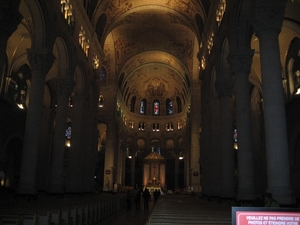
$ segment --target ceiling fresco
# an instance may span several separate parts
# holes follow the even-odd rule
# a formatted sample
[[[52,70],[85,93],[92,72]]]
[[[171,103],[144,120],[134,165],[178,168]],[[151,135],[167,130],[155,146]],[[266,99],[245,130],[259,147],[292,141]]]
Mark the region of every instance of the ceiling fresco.
[[[129,87],[137,96],[146,97],[173,97],[177,94],[182,93],[187,93],[188,83],[196,76],[194,68],[198,67],[197,60],[197,54],[199,51],[199,34],[194,20],[196,14],[203,15],[201,3],[196,1],[184,0],[140,0],[136,1],[132,0],[114,0],[100,2],[104,11],[96,13],[100,15],[104,13],[107,17],[106,25],[102,37],[105,55],[104,66],[109,76],[116,76],[113,80],[117,81],[121,74],[124,74],[123,85],[123,90]],[[187,76],[189,81],[185,80]]]

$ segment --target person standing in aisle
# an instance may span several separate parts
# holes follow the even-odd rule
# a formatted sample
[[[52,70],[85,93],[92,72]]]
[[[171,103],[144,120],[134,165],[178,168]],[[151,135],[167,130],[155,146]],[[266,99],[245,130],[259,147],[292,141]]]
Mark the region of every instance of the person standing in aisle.
[[[146,188],[145,187],[145,191],[144,189],[142,196],[143,194],[144,204],[144,210],[148,210],[149,208],[149,201],[151,197],[149,190]]]

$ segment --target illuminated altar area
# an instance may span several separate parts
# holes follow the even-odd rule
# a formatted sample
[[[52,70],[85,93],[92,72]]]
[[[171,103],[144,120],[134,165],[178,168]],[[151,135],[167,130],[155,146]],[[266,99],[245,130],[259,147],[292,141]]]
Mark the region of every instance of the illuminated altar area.
[[[148,188],[152,193],[156,188],[160,190],[164,188],[165,184],[165,160],[161,155],[154,151],[155,152],[150,153],[144,160],[144,168],[143,183],[144,187]]]

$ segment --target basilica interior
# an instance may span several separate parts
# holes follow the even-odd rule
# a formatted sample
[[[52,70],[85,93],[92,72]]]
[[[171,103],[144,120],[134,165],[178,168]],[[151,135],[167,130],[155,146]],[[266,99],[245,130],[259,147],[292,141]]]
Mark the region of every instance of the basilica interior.
[[[0,4],[0,75],[0,170],[1,188],[10,189],[19,194],[34,195],[41,192],[56,194],[71,193],[117,192],[125,188],[145,188],[184,193],[191,191],[204,195],[249,200],[262,193],[271,192],[282,204],[293,204],[300,196],[300,0],[120,0],[3,0]]]

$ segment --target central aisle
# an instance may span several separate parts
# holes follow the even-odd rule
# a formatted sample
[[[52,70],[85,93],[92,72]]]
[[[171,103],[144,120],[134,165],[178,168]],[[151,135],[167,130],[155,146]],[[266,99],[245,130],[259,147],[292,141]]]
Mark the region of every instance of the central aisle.
[[[209,201],[206,199],[202,199],[189,195],[165,195],[161,196],[149,220],[148,225],[162,225],[166,224],[183,225],[187,224],[212,225],[222,224],[225,225],[231,225],[231,208],[235,202],[225,201],[221,203],[216,199]]]
[[[133,204],[131,210],[124,210],[102,221],[99,225],[149,225],[189,225],[193,224],[206,225],[231,225],[231,208],[234,203],[232,202],[224,202],[219,204],[217,199],[209,201],[188,195],[162,195],[154,207],[153,200],[150,202],[148,211],[144,211],[143,206],[143,202],[141,202],[141,207],[138,211]]]
[[[96,225],[144,225],[148,223],[149,218],[153,211],[154,207],[154,202],[152,199],[149,203],[149,208],[148,210],[144,210],[143,204],[143,200],[141,200],[141,202],[140,209],[135,209],[135,206],[133,202],[130,210],[123,210],[109,217],[102,221],[98,224]]]

